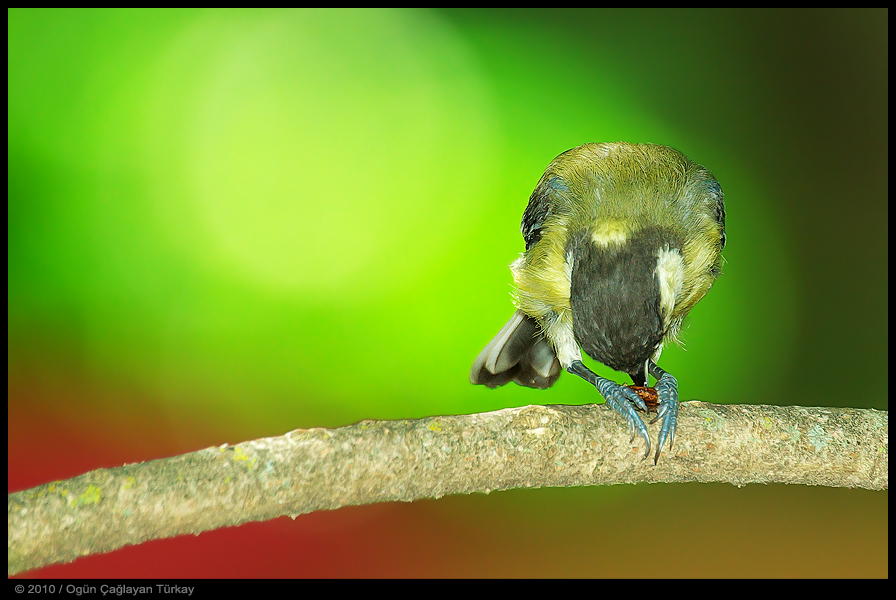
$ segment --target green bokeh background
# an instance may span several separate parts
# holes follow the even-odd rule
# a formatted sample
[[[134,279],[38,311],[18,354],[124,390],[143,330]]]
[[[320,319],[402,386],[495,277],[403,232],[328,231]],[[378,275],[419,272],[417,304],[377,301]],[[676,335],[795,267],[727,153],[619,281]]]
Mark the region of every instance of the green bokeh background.
[[[512,313],[508,264],[523,250],[518,222],[533,187],[554,155],[584,142],[623,140],[669,144],[711,169],[725,190],[728,221],[725,275],[693,312],[682,337],[687,348],[667,347],[661,364],[678,377],[684,400],[888,408],[888,11],[8,10],[8,489],[20,489],[80,472],[308,427],[335,427],[359,421],[485,411],[533,403],[580,404],[599,400],[592,388],[566,375],[548,393],[511,386],[493,391],[467,383],[472,359]],[[348,509],[154,543],[31,573],[49,576],[713,576],[888,575],[887,493],[777,486],[690,485],[520,491]]]

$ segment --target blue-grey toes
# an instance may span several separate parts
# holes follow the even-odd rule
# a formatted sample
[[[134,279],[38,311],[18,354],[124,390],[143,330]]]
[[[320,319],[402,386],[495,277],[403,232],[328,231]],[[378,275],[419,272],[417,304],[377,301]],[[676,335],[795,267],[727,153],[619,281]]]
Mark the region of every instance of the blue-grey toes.
[[[636,392],[626,385],[618,385],[619,389],[625,397],[639,409],[647,414],[648,408],[646,404]]]
[[[644,458],[649,455],[651,447],[650,440],[646,426],[635,410],[634,405],[646,412],[647,408],[642,399],[633,391],[626,386],[622,386],[606,379],[600,379],[595,385],[610,407],[625,418],[632,429],[632,442],[636,434],[640,434],[644,439],[646,446]]]
[[[655,458],[656,465],[664,444],[668,438],[670,452],[673,445],[677,423],[678,407],[677,379],[668,373],[664,373],[655,386],[659,401],[658,415],[650,422],[653,423],[662,418],[661,428],[658,437]]]

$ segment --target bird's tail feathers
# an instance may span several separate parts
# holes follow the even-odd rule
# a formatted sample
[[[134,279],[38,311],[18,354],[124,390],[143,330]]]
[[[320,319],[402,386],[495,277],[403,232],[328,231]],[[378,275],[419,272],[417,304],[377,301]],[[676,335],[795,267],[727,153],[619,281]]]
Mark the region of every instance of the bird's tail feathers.
[[[560,377],[561,367],[554,351],[548,342],[542,335],[536,321],[518,309],[508,322],[482,351],[474,362],[471,370],[470,379],[473,384],[481,384],[493,389],[512,381],[523,386],[546,390]]]

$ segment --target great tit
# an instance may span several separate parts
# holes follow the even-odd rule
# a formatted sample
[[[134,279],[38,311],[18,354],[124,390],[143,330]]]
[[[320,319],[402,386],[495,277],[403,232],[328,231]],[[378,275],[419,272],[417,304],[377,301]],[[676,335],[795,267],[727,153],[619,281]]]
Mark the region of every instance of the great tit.
[[[628,374],[636,386],[646,386],[652,374],[659,403],[655,420],[662,419],[655,455],[655,464],[667,439],[673,445],[678,411],[677,379],[656,365],[665,342],[676,339],[684,318],[721,274],[721,252],[725,245],[725,214],[722,189],[710,172],[675,149],[660,145],[620,143],[585,144],[562,153],[550,163],[531,196],[520,225],[526,250],[511,266],[516,287],[514,316],[476,358],[471,371],[471,382],[494,388],[510,382],[545,390],[559,378],[562,368],[593,384],[611,408],[623,416],[632,427],[632,440],[638,432],[646,442],[645,458],[650,454],[651,444],[647,429],[634,408],[647,412],[647,406],[634,390],[599,376],[583,365],[581,351],[611,368]]]

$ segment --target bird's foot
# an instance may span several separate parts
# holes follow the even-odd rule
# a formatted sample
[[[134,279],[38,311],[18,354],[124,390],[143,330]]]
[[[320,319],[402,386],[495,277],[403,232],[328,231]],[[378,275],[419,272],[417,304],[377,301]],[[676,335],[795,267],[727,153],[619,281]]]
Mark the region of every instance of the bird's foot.
[[[674,441],[679,404],[678,400],[677,381],[674,376],[664,372],[655,386],[659,400],[659,405],[657,416],[652,420],[651,424],[662,418],[661,428],[658,437],[655,458],[656,465],[664,444],[668,438],[670,452]]]
[[[607,404],[614,410],[626,419],[632,429],[632,436],[630,441],[634,440],[636,434],[640,434],[644,439],[646,446],[644,458],[649,455],[651,447],[650,440],[646,426],[636,411],[635,407],[647,413],[647,407],[643,400],[632,390],[626,386],[620,385],[606,379],[600,378],[595,382],[596,388],[605,399]],[[674,432],[674,420],[673,427]]]

